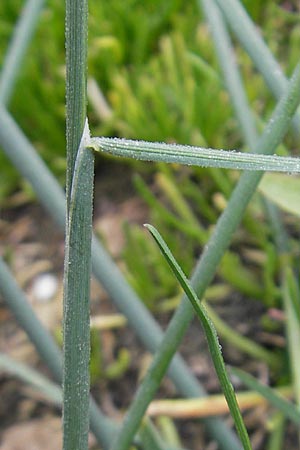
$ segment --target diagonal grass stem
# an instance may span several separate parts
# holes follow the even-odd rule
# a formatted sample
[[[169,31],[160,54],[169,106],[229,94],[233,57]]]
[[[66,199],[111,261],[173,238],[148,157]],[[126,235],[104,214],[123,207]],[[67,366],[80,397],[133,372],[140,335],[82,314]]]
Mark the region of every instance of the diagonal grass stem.
[[[279,100],[284,93],[288,85],[288,81],[282,71],[281,67],[274,57],[258,32],[256,27],[249,17],[241,3],[236,0],[215,0],[226,18],[226,19],[241,44],[245,49],[256,66],[261,73],[274,96]],[[293,125],[298,135],[300,134],[300,128],[299,121],[300,113],[297,111],[297,116],[293,120]]]
[[[41,358],[49,368],[54,376],[57,382],[61,383],[62,377],[62,355],[52,337],[43,326],[28,302],[23,292],[19,287],[10,271],[4,261],[0,257],[0,291],[6,301],[8,306],[18,322],[25,331],[35,347]],[[90,418],[91,428],[99,443],[101,443],[106,449],[111,441],[111,437],[115,432],[115,426],[99,409],[92,398],[90,400]]]
[[[225,24],[220,10],[216,4],[216,0],[198,0],[199,9],[203,9],[214,43],[220,66],[223,73],[224,84],[230,96],[230,99],[234,109],[236,118],[241,128],[241,133],[243,134],[245,141],[250,148],[254,147],[257,138],[254,117],[248,105],[247,97],[237,65],[235,52],[231,44],[231,40]]]
[[[23,363],[15,361],[15,360],[4,353],[0,352],[0,373],[7,373],[17,378],[23,382],[27,383],[34,388],[39,392],[49,401],[57,406],[61,406],[62,400],[62,392],[60,386],[56,384],[51,381],[45,376],[36,370],[30,367]]]
[[[0,103],[6,105],[10,100],[23,59],[34,32],[39,16],[45,0],[27,0],[27,1],[22,11],[19,19],[15,27],[13,35],[5,58],[0,76]]]

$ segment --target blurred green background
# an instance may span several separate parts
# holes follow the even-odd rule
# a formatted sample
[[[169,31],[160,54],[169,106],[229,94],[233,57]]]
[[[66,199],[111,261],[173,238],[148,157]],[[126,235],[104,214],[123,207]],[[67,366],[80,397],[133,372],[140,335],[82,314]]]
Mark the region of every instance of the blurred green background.
[[[141,1],[135,0],[102,2],[91,0],[89,23],[89,77],[94,80],[106,100],[108,108],[100,109],[90,101],[89,116],[93,134],[182,143],[224,148],[237,148],[241,146],[240,135],[236,122],[233,118],[227,94],[223,89],[212,41],[195,1],[167,0],[160,2],[149,0]],[[64,4],[58,0],[48,0],[45,5],[33,40],[20,73],[15,91],[9,108],[16,120],[52,170],[63,184],[65,165],[65,147],[64,124],[65,118],[64,95]],[[296,63],[300,40],[300,28],[296,13],[292,13],[293,2],[248,0],[243,2],[252,17],[262,28],[264,37],[272,50],[289,73]],[[237,53],[244,76],[249,99],[255,111],[264,116],[269,112],[272,101],[261,78],[252,67],[244,52],[238,48]],[[0,64],[3,59],[16,22],[24,2],[19,0],[0,3]],[[1,152],[0,157],[0,199],[17,189],[23,183]],[[91,97],[95,98],[95,85],[91,84]]]

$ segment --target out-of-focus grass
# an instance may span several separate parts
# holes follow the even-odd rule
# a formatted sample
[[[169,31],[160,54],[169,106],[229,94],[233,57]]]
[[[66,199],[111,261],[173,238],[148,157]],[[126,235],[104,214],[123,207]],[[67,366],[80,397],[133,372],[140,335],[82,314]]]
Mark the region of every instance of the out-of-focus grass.
[[[181,0],[167,0],[163,6],[154,4],[149,0],[145,2],[134,0],[125,3],[119,0],[114,0],[108,3],[91,1],[89,22],[89,74],[97,81],[113,112],[112,117],[104,121],[99,119],[91,107],[89,113],[93,131],[98,135],[117,135],[142,139],[172,141],[197,145],[206,143],[211,146],[225,148],[238,147],[241,143],[236,123],[233,119],[227,95],[218,81],[218,68],[212,42],[206,25],[202,23],[194,2],[187,4]],[[34,38],[20,74],[10,109],[30,140],[34,143],[50,167],[63,183],[65,166],[64,107],[65,98],[64,79],[64,6],[59,0],[50,0],[45,6]],[[244,1],[250,13],[261,25],[268,43],[290,71],[295,64],[300,37],[300,31],[295,14],[286,11],[272,2]],[[238,52],[246,80],[246,86],[251,103],[259,113],[269,107],[272,102],[260,78],[252,69],[244,53]],[[14,0],[0,4],[0,64],[3,59],[6,48],[23,3],[19,0]],[[0,193],[2,197],[22,183],[19,176],[0,152]],[[289,49],[289,61],[285,59],[287,45]],[[207,65],[209,72],[200,67],[203,62]],[[210,107],[214,98],[214,108]]]

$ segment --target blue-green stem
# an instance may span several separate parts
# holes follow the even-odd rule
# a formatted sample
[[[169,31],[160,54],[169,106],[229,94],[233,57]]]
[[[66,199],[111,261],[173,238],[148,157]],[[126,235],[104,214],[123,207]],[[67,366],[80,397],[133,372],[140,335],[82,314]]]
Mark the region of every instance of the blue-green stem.
[[[45,0],[27,0],[27,1],[21,13],[20,18],[17,23],[5,58],[0,76],[0,103],[5,106],[10,100],[23,59],[35,29],[39,16]]]
[[[88,4],[87,0],[66,0],[66,103],[66,129],[67,151],[67,172],[66,187],[67,209],[69,208],[70,196],[75,163],[83,132],[86,120],[87,86],[87,34]]]
[[[19,362],[5,354],[0,352],[0,372],[4,372],[16,377],[22,381],[29,384],[36,389],[47,399],[53,404],[57,406],[61,406],[62,402],[62,393],[61,388],[39,372],[23,363]]]
[[[62,375],[62,355],[53,338],[40,322],[24,294],[17,284],[13,276],[4,261],[0,257],[0,291],[10,310],[35,347],[41,358],[49,368],[57,382],[61,385]],[[98,442],[104,449],[108,449],[112,440],[116,433],[117,429],[117,425],[103,414],[91,397],[90,399],[90,420],[91,428]],[[140,438],[143,443],[148,441],[151,450],[160,450],[161,448],[156,442],[158,439],[153,431],[148,430],[145,426],[141,431]],[[33,376],[27,371],[24,375],[24,371],[15,361],[10,367],[14,366],[20,377],[22,372],[22,378],[27,377],[27,382]],[[9,363],[1,356],[1,364],[7,367]],[[57,388],[55,390],[55,397],[58,393]]]
[[[203,9],[213,38],[220,66],[223,73],[224,83],[228,91],[234,109],[236,113],[236,118],[238,121],[246,143],[251,149],[255,145],[257,138],[253,114],[251,112],[248,103],[245,91],[239,72],[236,61],[235,53],[231,43],[229,34],[225,25],[220,11],[216,4],[216,0],[198,0],[199,7]]]
[[[226,19],[237,38],[245,49],[256,66],[261,73],[274,96],[279,100],[284,93],[289,82],[283,73],[279,64],[276,60],[258,32],[255,24],[250,19],[241,3],[237,0],[215,0],[226,18]],[[293,125],[299,137],[300,133],[300,123],[299,121],[300,115],[297,111],[297,116],[293,120]]]
[[[64,280],[64,319],[63,324],[64,346],[63,409],[64,441],[64,450],[71,450],[76,448],[84,450],[88,448],[89,412],[89,388],[90,384],[89,375],[90,343],[89,314],[90,281],[91,263],[92,203],[94,166],[94,158],[91,152],[87,150],[82,146],[77,157],[73,180],[67,226]]]
[[[18,378],[22,381],[29,384],[39,391],[53,404],[60,407],[62,403],[62,391],[60,387],[35,370],[22,363],[18,362],[4,354],[0,352],[0,371],[7,373]],[[142,440],[143,449],[148,450],[176,450],[175,448],[166,447],[161,441],[160,437],[157,433],[150,420],[148,418],[141,430],[140,437]],[[105,419],[102,417],[97,417],[97,426],[101,434],[108,433],[110,437],[109,441],[112,440],[116,433],[116,426],[111,423],[109,419]],[[108,448],[107,443],[104,448]],[[179,445],[177,449],[180,450]]]
[[[92,216],[93,182],[94,172],[94,157],[91,151],[85,148],[86,139],[89,134],[86,118],[86,82],[87,60],[87,31],[88,9],[87,0],[66,0],[66,123],[67,157],[66,192],[67,207],[66,224],[66,236],[64,278],[63,345],[63,450],[88,450],[89,414],[89,391],[90,387],[89,372],[90,345],[89,310],[91,258]]]
[[[61,382],[62,378],[62,360],[61,353],[54,341],[52,337],[37,318],[32,308],[26,298],[23,292],[17,284],[5,262],[0,257],[0,291],[8,306],[16,319],[36,348],[39,354],[49,367],[57,382]]]

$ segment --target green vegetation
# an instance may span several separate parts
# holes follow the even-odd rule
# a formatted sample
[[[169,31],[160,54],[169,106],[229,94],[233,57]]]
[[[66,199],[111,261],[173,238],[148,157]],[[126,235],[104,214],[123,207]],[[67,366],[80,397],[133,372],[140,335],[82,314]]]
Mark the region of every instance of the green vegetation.
[[[67,1],[66,49],[68,58],[65,63],[64,5],[57,0],[50,0],[42,9],[34,35],[24,58],[18,55],[20,66],[11,77],[12,89],[0,106],[0,143],[6,154],[0,152],[0,200],[9,205],[10,194],[23,187],[29,201],[37,197],[61,226],[65,223],[65,200],[61,188],[66,184],[67,209],[64,310],[64,351],[62,372],[60,352],[33,314],[4,262],[0,259],[0,288],[7,302],[59,383],[63,378],[64,424],[64,450],[87,449],[88,421],[99,443],[104,449],[125,450],[132,442],[146,449],[169,449],[172,444],[161,439],[164,433],[143,417],[161,382],[193,316],[193,309],[185,297],[180,301],[183,290],[193,305],[207,334],[209,346],[219,379],[245,449],[251,448],[218,345],[217,331],[225,348],[231,348],[265,364],[270,374],[272,387],[265,387],[240,371],[233,371],[248,388],[258,392],[280,411],[279,426],[269,433],[268,448],[281,448],[288,420],[299,420],[300,384],[298,345],[300,336],[299,277],[299,231],[297,222],[300,189],[298,179],[284,174],[270,174],[259,184],[264,171],[277,167],[282,171],[299,172],[299,159],[293,158],[299,145],[300,123],[293,118],[299,102],[300,69],[297,65],[300,40],[299,8],[295,2],[242,1],[251,19],[235,16],[238,0],[206,0],[190,2],[167,0],[161,5],[136,0],[103,2],[90,1],[88,23],[86,14],[77,14],[79,8],[86,8],[85,0]],[[93,385],[100,378],[120,380],[131,361],[127,351],[119,354],[111,365],[103,367],[101,342],[89,328],[89,282],[91,265],[96,276],[147,348],[156,354],[117,435],[117,425],[100,410],[92,400],[89,417],[89,370]],[[168,262],[162,260],[155,243],[140,226],[124,223],[123,275],[91,232],[94,155],[91,148],[102,151],[95,155],[96,169],[108,157],[112,164],[130,165],[137,193],[148,206],[148,219],[166,239],[171,252],[151,225],[150,230]],[[267,314],[273,308],[283,312],[287,346],[281,350],[273,344],[266,347],[253,336],[243,336],[238,329],[232,330],[214,308],[214,302],[228,303],[233,295],[260,305],[265,314],[257,319],[265,331],[274,326]],[[180,394],[188,398],[207,394],[178,355],[170,368],[169,374]],[[0,4],[0,54],[4,56],[24,2],[13,0]],[[240,445],[232,431],[219,419],[208,417],[203,419],[208,431],[224,450],[239,450]],[[207,153],[205,163],[197,164],[201,150],[183,145],[207,148],[237,149],[243,153]],[[151,314],[174,310],[164,336]],[[4,357],[3,364],[22,379],[35,385],[34,374],[20,366],[13,368]],[[283,385],[295,393],[290,403],[281,399],[275,390]],[[67,163],[65,159],[65,82],[67,105]],[[40,390],[53,389],[42,379]],[[256,26],[260,28],[267,48],[260,39]],[[190,285],[183,275],[193,273]],[[0,76],[0,94],[6,92]],[[92,342],[91,362],[89,366],[90,338]],[[86,104],[91,137],[86,123]],[[87,27],[89,31],[88,48],[85,39]],[[226,168],[247,170],[243,174]],[[228,35],[225,18],[233,33]],[[167,143],[158,146],[143,141]],[[151,164],[133,159],[154,160]],[[207,309],[200,303],[205,295]],[[182,447],[178,435],[175,447]],[[61,402],[59,390],[55,402]],[[28,28],[33,35],[34,23]],[[284,158],[274,157],[275,151]],[[8,62],[3,57],[4,70]],[[106,137],[127,138],[111,140]]]
[[[223,88],[211,38],[206,24],[202,22],[195,2],[188,4],[179,0],[167,0],[163,9],[154,6],[152,1],[140,2],[131,0],[130,4],[115,0],[111,3],[91,1],[89,20],[89,76],[96,80],[112,111],[112,115],[99,117],[90,102],[89,109],[90,125],[94,135],[122,136],[130,138],[198,145],[208,145],[217,148],[241,148],[242,142],[236,121],[232,119],[232,113],[226,92]],[[10,109],[26,135],[34,144],[47,164],[63,184],[65,168],[65,145],[64,104],[65,100],[64,19],[64,4],[57,0],[51,0],[45,4],[33,39],[18,77],[17,86],[13,93]],[[273,2],[245,2],[250,9],[250,13],[263,27],[267,42],[290,73],[296,62],[300,35],[296,14],[286,12]],[[240,63],[245,79],[246,90],[251,104],[259,115],[269,112],[272,101],[259,75],[254,71],[246,55],[238,50]],[[0,59],[4,55],[22,4],[21,0],[11,0],[8,5],[5,1],[0,6]],[[0,196],[10,193],[22,182],[1,152],[0,169]],[[211,108],[212,97],[217,107]],[[289,46],[288,61],[285,53]]]

